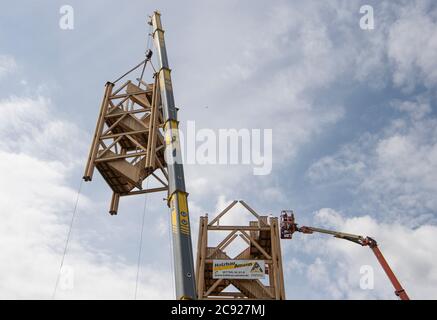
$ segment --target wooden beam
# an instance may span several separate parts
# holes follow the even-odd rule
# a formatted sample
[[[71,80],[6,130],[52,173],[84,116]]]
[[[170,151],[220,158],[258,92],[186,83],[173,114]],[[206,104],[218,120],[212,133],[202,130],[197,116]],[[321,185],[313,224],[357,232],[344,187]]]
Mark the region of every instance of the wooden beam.
[[[222,250],[223,245],[224,245],[235,235],[236,238],[238,236],[234,233],[237,233],[238,230],[234,230],[226,236],[214,249],[208,256],[208,258],[212,257],[218,250]]]
[[[241,237],[249,246],[250,244],[250,240],[249,240],[241,234],[238,235]]]
[[[150,110],[150,108],[145,108],[142,110],[137,110],[125,111],[119,112],[112,114],[107,114],[105,117],[106,119],[120,116],[125,115],[129,115],[140,113],[148,113]]]
[[[256,280],[260,285],[260,286],[265,293],[271,298],[273,299],[275,298],[274,294],[272,294],[271,290],[263,284],[262,283],[262,282],[257,279]]]
[[[202,299],[204,290],[203,287],[204,275],[205,274],[200,272],[201,266],[203,261],[201,258],[201,254],[203,242],[203,223],[202,221],[203,217],[200,217],[198,238],[197,249],[196,268],[195,271],[196,287],[197,295],[197,299]],[[202,285],[199,283],[202,282]]]
[[[168,187],[168,184],[167,184],[153,172],[151,173],[154,178],[156,179],[162,184],[166,187]]]
[[[104,136],[101,136],[100,139],[103,140],[114,138],[120,136],[134,135],[137,134],[146,133],[150,131],[147,129],[143,129],[145,130],[140,130],[124,132],[122,133],[112,134],[108,134]]]
[[[243,231],[241,231],[242,235],[243,235],[249,239],[251,243],[253,243],[258,250],[268,259],[272,259],[272,257],[261,247],[257,241],[245,232]]]
[[[241,298],[237,297],[238,298],[226,297],[220,297],[216,295],[206,298],[203,299],[205,300],[218,300],[216,301],[221,300],[256,300],[254,299],[250,299],[242,297]]]
[[[112,142],[108,147],[105,147],[105,148],[101,153],[97,155],[98,159],[101,159],[106,152],[107,154],[107,150],[108,151],[121,140],[122,136],[119,137]]]
[[[224,279],[219,279],[215,281],[215,282],[204,295],[204,296],[208,296],[210,295],[212,291],[214,291],[223,280]]]
[[[146,148],[142,145],[134,138],[130,135],[128,134],[125,136],[139,148],[146,152],[146,154],[148,153]]]
[[[148,126],[138,118],[136,117],[132,117],[133,120],[137,122],[141,127],[142,125],[145,129],[149,130],[151,128],[146,127]]]
[[[207,223],[208,217],[200,217],[199,228],[198,248],[197,257],[197,266],[196,271],[197,289],[198,299],[202,299],[205,288],[205,282],[204,284],[205,276],[205,265],[206,261],[207,241],[207,227],[208,221]]]
[[[221,260],[225,261],[232,260],[261,260],[265,262],[267,264],[272,263],[272,260],[266,259],[213,259],[209,258],[205,260],[205,263],[211,264],[215,260]]]
[[[163,191],[167,191],[169,189],[166,187],[158,187],[156,188],[151,188],[142,190],[134,191],[130,191],[129,193],[125,193],[119,195],[121,196],[127,196],[143,194],[148,193],[159,192]]]
[[[280,285],[278,273],[278,263],[276,247],[276,240],[273,236],[273,226],[271,223],[271,246],[272,250],[273,270],[273,280],[273,284],[275,295],[275,299],[278,300],[280,299]]]
[[[124,98],[133,96],[134,95],[142,93],[144,94],[144,92],[137,92],[133,93],[123,93],[118,95],[114,95],[110,97],[111,100]]]
[[[240,292],[221,292],[216,295],[219,297],[236,297],[245,298],[246,296]]]
[[[101,104],[98,120],[96,126],[95,131],[91,145],[89,154],[83,178],[86,181],[91,181],[92,179],[94,169],[95,165],[95,160],[97,155],[98,149],[100,139],[99,139],[102,133],[104,124],[104,115],[106,114],[109,103],[108,104],[109,97],[114,86],[114,83],[107,82],[104,93],[104,97]]]
[[[235,234],[221,247],[222,252],[223,251],[235,240],[235,238],[239,237]]]
[[[230,204],[220,213],[209,223],[209,226],[212,226],[215,222],[219,221],[219,219],[231,209],[238,201],[235,200]]]
[[[156,160],[158,163],[158,165],[163,174],[168,181],[168,174],[165,170],[165,169],[163,165],[159,159],[160,158],[156,158]]]
[[[126,113],[124,114],[118,119],[108,128],[104,131],[102,135],[106,135],[107,134],[121,122],[127,115]]]
[[[260,223],[261,224],[265,225],[267,224],[263,221],[262,220],[259,214],[253,209],[245,202],[242,200],[238,201],[250,212],[257,218]]]
[[[129,80],[127,81],[115,91],[111,94],[111,97],[115,95],[123,89],[130,83],[132,82]]]
[[[271,238],[273,241],[272,246],[272,250],[274,249],[276,254],[277,265],[277,269],[279,288],[278,287],[279,295],[279,299],[284,300],[286,299],[285,292],[284,278],[283,271],[283,265],[281,249],[280,244],[279,229],[278,222],[278,218],[270,218],[270,223],[272,230],[271,234]],[[274,248],[273,247],[274,244]]]
[[[117,193],[113,193],[111,201],[109,213],[112,215],[116,215],[118,210],[120,196],[121,195]]]
[[[117,109],[118,108],[122,110],[124,110],[124,105],[123,105],[129,98],[130,97],[126,97],[123,99],[114,106],[114,105],[111,100],[109,100],[112,107],[108,110],[107,116],[110,116],[113,110]],[[125,112],[127,111],[124,111],[115,113],[116,114],[120,114]]]
[[[105,162],[114,160],[121,159],[131,158],[144,155],[147,153],[145,152],[137,152],[133,153],[130,153],[122,154],[115,156],[104,158],[100,158],[95,160],[96,163],[101,162]]]
[[[147,142],[147,151],[149,152],[146,158],[146,162],[145,167],[152,167],[154,170],[156,166],[155,160],[156,158],[156,136],[158,135],[157,122],[157,113],[160,112],[157,105],[157,99],[159,87],[158,77],[155,77],[155,82],[154,82],[152,98],[151,109],[151,114],[149,118],[149,138]]]
[[[270,230],[270,227],[269,226],[265,227],[261,227],[245,226],[208,226],[208,230],[221,231],[242,230],[253,231],[265,231]]]

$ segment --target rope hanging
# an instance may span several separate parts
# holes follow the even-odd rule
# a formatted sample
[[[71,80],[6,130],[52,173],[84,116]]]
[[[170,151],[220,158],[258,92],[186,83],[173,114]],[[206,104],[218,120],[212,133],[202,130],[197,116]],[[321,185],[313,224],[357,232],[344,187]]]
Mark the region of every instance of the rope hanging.
[[[72,230],[77,213],[77,209],[82,187],[83,180],[81,179],[77,193],[77,195],[73,211],[65,244],[60,266],[55,285],[52,296],[52,299],[55,299],[59,283],[62,270],[67,252],[69,243],[71,236]],[[147,39],[146,52],[145,51],[146,58],[139,63],[128,71],[111,83],[115,84],[116,83],[126,76],[140,67],[143,66],[140,78],[137,79],[139,83],[138,86],[140,88],[142,81],[147,63],[150,62],[152,68],[156,71],[151,61],[152,53],[150,47],[151,29],[150,25]],[[137,297],[138,288],[140,268],[142,249],[143,238],[145,219],[147,204],[147,194],[145,195],[140,238],[140,244],[137,265],[136,285],[135,290],[135,301]],[[148,179],[146,183],[148,187]]]
[[[135,301],[137,298],[138,288],[141,259],[142,252],[143,238],[145,220],[147,204],[147,194],[145,194],[143,211],[141,228],[140,235],[140,241],[138,257],[137,262],[137,268],[136,281],[134,299]],[[146,188],[147,190],[149,180],[147,180],[146,183]]]
[[[150,34],[151,28],[153,26],[149,26],[149,29],[147,39],[146,50],[145,54],[151,64],[151,62],[152,50],[151,52],[150,46],[151,32]],[[140,87],[142,82],[146,66],[146,62],[143,66],[143,67],[140,78],[138,80],[138,87]]]
[[[76,216],[79,199],[82,187],[83,181],[84,180],[80,179],[80,184],[77,193],[77,195],[73,211],[72,217],[70,223],[65,245],[63,253],[59,270],[56,282],[52,296],[52,299],[55,299],[56,294],[58,285],[59,285],[60,277],[62,269],[66,255],[71,235],[72,229],[74,222]]]

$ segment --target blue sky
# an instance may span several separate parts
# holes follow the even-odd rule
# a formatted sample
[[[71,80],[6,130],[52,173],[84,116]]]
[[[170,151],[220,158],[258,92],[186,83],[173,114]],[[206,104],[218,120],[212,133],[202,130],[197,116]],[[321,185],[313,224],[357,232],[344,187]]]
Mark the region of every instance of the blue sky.
[[[269,176],[254,176],[249,166],[187,165],[185,169],[191,212],[193,237],[196,242],[198,217],[206,212],[213,214],[235,199],[243,199],[261,213],[279,215],[281,209],[294,209],[299,222],[374,236],[412,298],[436,298],[437,272],[436,230],[437,150],[436,88],[437,84],[437,10],[433,1],[192,1],[182,4],[175,1],[118,1],[68,2],[74,9],[74,30],[59,29],[61,1],[6,3],[0,15],[0,107],[2,111],[0,152],[2,224],[0,228],[0,298],[51,298],[70,218],[93,130],[105,82],[114,79],[141,60],[144,54],[147,16],[157,8],[162,12],[176,101],[183,131],[188,120],[195,120],[197,128],[273,128],[273,170]],[[74,269],[74,289],[58,291],[58,298],[133,298],[140,225],[144,198],[122,200],[118,217],[106,214],[111,192],[97,173],[94,180],[83,187],[66,263]],[[393,299],[393,291],[370,251],[335,239],[297,235],[296,239],[282,244],[288,299]],[[139,298],[173,298],[167,210],[160,194],[147,197],[145,247],[150,254],[142,259]],[[361,290],[359,268],[363,265],[375,266],[375,290]],[[366,4],[374,6],[375,30],[360,30],[360,7]]]

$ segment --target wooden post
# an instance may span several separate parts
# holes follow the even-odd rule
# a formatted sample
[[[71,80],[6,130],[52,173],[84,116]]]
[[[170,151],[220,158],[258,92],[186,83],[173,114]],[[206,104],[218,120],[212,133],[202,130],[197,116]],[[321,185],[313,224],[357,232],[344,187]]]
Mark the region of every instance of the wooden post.
[[[94,162],[96,158],[99,146],[100,141],[100,137],[102,133],[104,125],[104,118],[107,112],[109,102],[109,98],[111,94],[114,84],[108,81],[105,86],[104,96],[102,102],[98,119],[96,126],[94,135],[89,154],[88,160],[86,165],[85,172],[83,178],[86,181],[91,181],[92,179],[94,169],[95,165]]]
[[[116,215],[118,210],[120,195],[120,194],[114,192],[112,195],[112,196],[109,213],[112,215]]]
[[[274,236],[274,227],[272,222],[272,217],[270,220],[270,225],[271,231],[270,229],[271,237],[271,247],[272,251],[273,273],[273,283],[274,289],[275,299],[279,300],[280,299],[280,295],[279,288],[280,287],[278,273],[278,262],[276,248],[276,240]]]
[[[271,234],[272,250],[272,254],[273,266],[274,272],[273,277],[275,285],[275,293],[276,299],[285,299],[285,292],[283,272],[282,261],[282,257],[280,245],[280,241],[278,229],[278,218],[270,218]]]
[[[158,79],[158,75],[155,73],[155,78],[152,96],[151,111],[149,121],[149,136],[147,144],[147,150],[145,168],[151,168],[155,169],[156,167],[155,155],[156,143],[157,120],[158,111],[159,113],[157,100],[159,95]]]
[[[276,244],[276,248],[278,263],[278,270],[280,289],[280,299],[284,300],[286,299],[285,292],[284,278],[283,269],[282,253],[281,251],[280,240],[279,229],[278,218],[273,218],[274,229],[275,235],[274,234]]]
[[[202,300],[205,292],[204,276],[207,250],[207,235],[208,217],[200,217],[199,228],[198,248],[197,259],[196,278],[197,282],[197,298]]]

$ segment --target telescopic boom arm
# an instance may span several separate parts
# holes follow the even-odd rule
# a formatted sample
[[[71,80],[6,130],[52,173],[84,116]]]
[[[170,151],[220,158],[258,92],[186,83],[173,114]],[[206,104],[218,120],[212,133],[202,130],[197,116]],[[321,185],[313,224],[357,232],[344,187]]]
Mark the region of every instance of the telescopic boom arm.
[[[347,240],[358,244],[362,246],[369,246],[394,287],[396,296],[397,296],[402,300],[410,300],[406,292],[400,283],[387,262],[374,239],[367,237],[324,229],[306,226],[298,227],[294,220],[294,215],[292,211],[283,211],[281,214],[281,239],[291,239],[294,232],[299,232],[307,234],[317,233],[328,234],[338,238]]]

